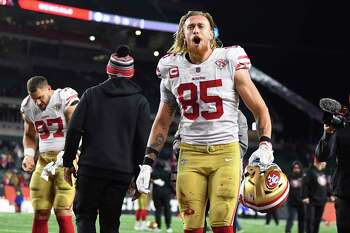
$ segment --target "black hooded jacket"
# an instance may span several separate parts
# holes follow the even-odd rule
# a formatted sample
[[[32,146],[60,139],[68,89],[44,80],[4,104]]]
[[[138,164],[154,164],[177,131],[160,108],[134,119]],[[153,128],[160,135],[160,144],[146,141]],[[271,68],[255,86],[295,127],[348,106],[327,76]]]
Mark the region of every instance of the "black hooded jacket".
[[[327,161],[332,158],[336,157],[337,165],[336,170],[333,177],[333,191],[336,196],[343,199],[350,200],[350,170],[348,166],[350,162],[350,128],[342,128],[337,130],[334,134],[324,134],[320,140],[317,146],[316,151],[316,155],[319,161]]]
[[[313,164],[305,173],[303,179],[303,190],[302,188],[303,193],[302,198],[309,198],[310,200],[310,204],[317,206],[323,206],[327,201],[329,195],[330,197],[330,187],[328,181],[327,183],[327,178],[324,171],[322,170],[318,170]]]
[[[138,165],[142,163],[151,125],[149,105],[148,101],[141,93],[141,88],[131,80],[120,78],[112,78],[96,86],[90,88],[85,91],[72,117],[67,134],[65,148],[65,152],[63,156],[64,167],[71,167],[77,151],[81,137],[82,137],[82,146],[81,153],[78,164],[78,175],[82,175],[112,179],[122,182],[129,183],[131,178],[135,175]]]

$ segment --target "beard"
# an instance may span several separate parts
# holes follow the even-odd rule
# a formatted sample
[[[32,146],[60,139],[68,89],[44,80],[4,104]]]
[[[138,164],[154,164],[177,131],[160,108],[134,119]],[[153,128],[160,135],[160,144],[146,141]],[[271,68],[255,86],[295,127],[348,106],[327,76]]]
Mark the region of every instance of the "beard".
[[[193,54],[198,55],[205,53],[209,48],[210,50],[210,43],[208,43],[204,40],[198,36],[194,36],[187,47],[188,52]]]

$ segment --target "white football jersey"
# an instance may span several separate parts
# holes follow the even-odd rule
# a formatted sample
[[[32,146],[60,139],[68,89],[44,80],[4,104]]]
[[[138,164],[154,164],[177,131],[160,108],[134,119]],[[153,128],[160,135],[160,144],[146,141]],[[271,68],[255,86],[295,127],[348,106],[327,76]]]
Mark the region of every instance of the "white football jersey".
[[[60,151],[64,149],[66,132],[67,132],[67,121],[64,113],[66,108],[70,106],[73,101],[79,100],[78,94],[74,89],[70,88],[65,88],[63,89],[56,89],[51,97],[49,102],[45,110],[43,112],[34,102],[29,95],[22,102],[21,107],[21,111],[24,115],[25,119],[33,123],[38,134],[39,138],[39,152]]]
[[[162,78],[162,85],[173,94],[181,110],[181,118],[179,127],[180,131],[181,141],[190,144],[208,145],[209,144],[223,144],[238,141],[238,116],[239,96],[234,86],[234,75],[236,70],[243,69],[249,69],[251,66],[250,60],[244,50],[239,45],[226,48],[216,48],[212,53],[207,60],[200,64],[193,64],[188,61],[184,54],[169,54],[160,59],[156,72],[158,77]]]

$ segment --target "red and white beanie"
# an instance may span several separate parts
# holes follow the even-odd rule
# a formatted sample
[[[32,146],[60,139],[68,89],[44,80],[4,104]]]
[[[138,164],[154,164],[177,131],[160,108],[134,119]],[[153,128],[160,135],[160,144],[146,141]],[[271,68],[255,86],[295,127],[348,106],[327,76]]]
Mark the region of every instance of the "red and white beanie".
[[[122,77],[130,79],[134,76],[134,60],[132,56],[130,56],[130,52],[128,47],[124,45],[118,48],[116,53],[111,54],[109,61],[107,65],[106,70],[107,74],[109,74],[111,78],[118,77]]]

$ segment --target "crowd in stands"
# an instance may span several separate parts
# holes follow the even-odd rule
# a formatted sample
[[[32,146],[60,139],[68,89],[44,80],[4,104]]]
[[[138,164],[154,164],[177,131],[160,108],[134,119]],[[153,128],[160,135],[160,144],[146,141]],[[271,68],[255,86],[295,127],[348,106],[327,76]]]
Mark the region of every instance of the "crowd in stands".
[[[20,142],[9,140],[0,140],[0,195],[0,199],[5,197],[13,200],[9,200],[14,203],[16,207],[16,212],[21,210],[17,208],[23,200],[23,196],[27,196],[28,193],[23,193],[28,188],[31,174],[25,172],[21,170],[21,161],[23,157],[23,149]],[[7,195],[13,196],[8,198]]]

